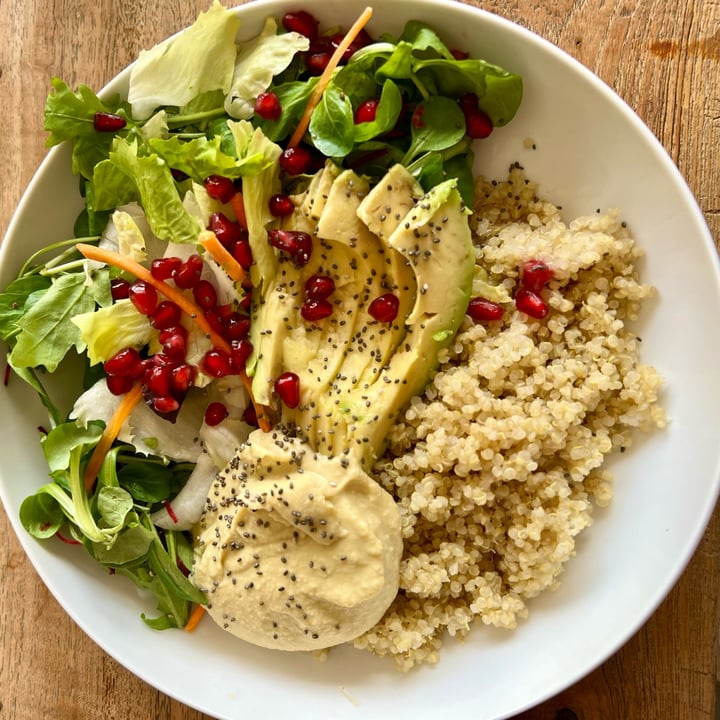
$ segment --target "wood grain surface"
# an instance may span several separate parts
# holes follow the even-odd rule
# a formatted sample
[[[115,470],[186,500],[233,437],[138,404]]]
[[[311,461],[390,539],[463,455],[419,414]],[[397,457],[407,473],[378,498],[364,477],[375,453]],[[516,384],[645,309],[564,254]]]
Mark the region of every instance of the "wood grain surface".
[[[688,181],[716,238],[720,237],[720,3],[714,0],[561,0],[490,0],[472,3],[525,26],[564,49],[596,73],[633,107],[663,144]],[[210,3],[206,0],[0,0],[0,96],[3,105],[0,132],[0,237],[4,234],[14,209],[45,151],[41,114],[52,74],[63,77],[71,86],[81,82],[99,88],[146,47],[189,24]],[[47,591],[23,553],[4,512],[0,511],[0,718],[15,720],[200,720],[206,717],[157,692],[112,660],[73,623]],[[683,577],[645,626],[615,655],[572,688],[519,717],[524,720],[700,720],[714,718],[720,573],[720,516],[716,513]]]

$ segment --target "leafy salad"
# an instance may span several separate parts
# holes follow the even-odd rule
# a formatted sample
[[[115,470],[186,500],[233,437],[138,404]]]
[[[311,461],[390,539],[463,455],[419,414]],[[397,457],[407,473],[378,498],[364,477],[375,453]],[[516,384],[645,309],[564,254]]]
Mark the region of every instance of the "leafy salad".
[[[409,20],[400,35],[371,36],[364,27],[372,14],[369,8],[348,32],[321,25],[305,10],[267,18],[258,36],[240,42],[241,19],[216,1],[193,25],[171,40],[142,53],[130,72],[127,97],[100,97],[85,85],[74,89],[55,77],[44,113],[49,147],[68,141],[84,207],[70,236],[32,255],[0,295],[0,337],[8,344],[8,368],[33,388],[48,411],[48,427],[40,434],[50,480],[23,502],[19,517],[31,535],[79,544],[111,573],[124,575],[156,597],[158,613],[143,620],[155,629],[187,626],[193,607],[206,599],[187,577],[194,558],[189,530],[198,501],[203,502],[210,477],[223,468],[252,429],[272,425],[274,408],[253,402],[252,377],[257,358],[250,340],[253,310],[272,253],[291,253],[302,264],[302,250],[272,231],[292,206],[290,196],[329,160],[376,180],[397,162],[405,166],[426,190],[454,177],[467,204],[473,201],[473,143],[513,118],[522,97],[520,77],[446,45],[435,31],[419,20]],[[46,378],[67,363],[81,363],[82,382],[72,409],[63,408],[53,396]],[[293,393],[276,384],[277,402],[289,402]]]

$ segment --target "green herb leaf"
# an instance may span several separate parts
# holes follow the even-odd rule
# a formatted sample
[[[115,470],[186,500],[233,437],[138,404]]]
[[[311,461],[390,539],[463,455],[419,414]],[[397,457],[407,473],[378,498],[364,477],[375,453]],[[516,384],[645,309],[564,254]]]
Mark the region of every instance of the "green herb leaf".
[[[324,92],[320,102],[312,113],[309,128],[310,135],[313,143],[318,150],[328,157],[343,157],[350,153],[354,144],[354,133],[353,110],[349,99],[337,86],[330,84]]]
[[[403,164],[408,165],[411,160],[422,153],[443,150],[452,146],[462,140],[466,132],[464,116],[456,101],[443,96],[433,96],[416,108],[411,124],[411,144],[405,156]]]

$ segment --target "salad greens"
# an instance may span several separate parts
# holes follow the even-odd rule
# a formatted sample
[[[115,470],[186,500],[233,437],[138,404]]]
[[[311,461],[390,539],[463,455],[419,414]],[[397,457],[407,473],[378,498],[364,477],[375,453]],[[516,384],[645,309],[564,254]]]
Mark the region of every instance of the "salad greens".
[[[278,165],[283,146],[299,124],[319,79],[305,64],[312,40],[268,17],[260,34],[246,42],[235,42],[241,19],[216,1],[192,26],[171,40],[141,54],[131,73],[127,99],[99,96],[82,84],[76,90],[54,77],[44,112],[48,147],[69,141],[85,207],[75,225],[74,234],[34,254],[0,295],[0,337],[8,346],[7,362],[16,375],[33,388],[48,411],[50,425],[40,441],[49,469],[49,481],[23,502],[19,516],[26,530],[38,539],[56,536],[80,545],[112,574],[124,575],[156,597],[158,615],[144,620],[155,629],[184,626],[194,604],[206,601],[186,576],[192,565],[191,517],[180,523],[175,515],[185,493],[203,499],[208,483],[252,429],[242,371],[214,372],[209,358],[223,355],[188,316],[168,328],[116,289],[136,280],[121,268],[84,259],[75,248],[75,242],[94,243],[148,269],[157,261],[189,264],[199,256],[202,275],[218,298],[212,318],[220,330],[249,319],[247,304],[253,288],[276,267],[276,251],[267,241],[267,230],[277,220],[268,209],[271,196],[290,191],[308,178],[288,175]],[[312,115],[302,145],[314,155],[317,168],[327,159],[376,179],[395,163],[406,165],[426,190],[454,176],[467,202],[472,200],[473,142],[459,98],[471,95],[491,126],[502,126],[513,118],[522,97],[521,78],[496,66],[451,50],[432,28],[411,19],[398,37],[367,38],[333,73]],[[122,393],[112,391],[107,363],[123,352],[139,359],[146,402],[135,406],[116,434],[95,478],[85,478],[90,459],[116,420]],[[198,244],[201,232],[222,220],[246,236],[253,255],[247,284],[232,279],[218,258]],[[170,329],[183,340],[183,359],[172,366],[183,370],[187,381],[174,408],[164,412],[152,407],[149,374],[168,362]],[[74,407],[69,411],[54,400],[47,377],[67,363],[80,361],[84,368]],[[255,112],[256,97],[271,92],[283,111],[272,118]],[[209,422],[204,410],[220,399],[228,406],[228,418],[220,424]],[[231,198],[220,197],[207,186],[208,178],[221,178],[233,188]],[[358,109],[371,99],[373,116],[358,120]],[[236,336],[223,352],[244,347]],[[180,289],[192,300],[190,285]]]

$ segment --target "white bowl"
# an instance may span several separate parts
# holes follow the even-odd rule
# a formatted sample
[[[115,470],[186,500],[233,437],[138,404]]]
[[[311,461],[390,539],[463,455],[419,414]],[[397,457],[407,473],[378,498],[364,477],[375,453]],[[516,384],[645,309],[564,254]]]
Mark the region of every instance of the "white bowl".
[[[511,162],[519,161],[541,186],[541,194],[563,206],[568,217],[618,205],[647,254],[643,267],[644,279],[659,288],[658,300],[646,308],[641,327],[645,362],[655,365],[668,382],[662,401],[672,421],[667,429],[650,436],[613,463],[617,481],[614,502],[579,539],[577,555],[568,565],[559,590],[530,603],[530,618],[513,632],[477,627],[463,644],[448,639],[438,665],[400,675],[389,662],[349,648],[334,649],[325,665],[306,655],[277,653],[242,644],[207,621],[195,633],[150,631],[137,616],[153,608],[125,579],[110,577],[75,548],[31,539],[17,522],[18,508],[24,497],[45,481],[47,471],[37,441],[37,427],[46,415],[36,399],[16,381],[0,397],[0,414],[5,420],[0,447],[0,494],[24,548],[48,587],[78,624],[114,658],[155,687],[189,705],[217,717],[330,718],[469,717],[486,720],[507,717],[540,702],[578,680],[619,648],[646,620],[674,584],[699,542],[717,497],[719,476],[720,383],[716,382],[720,342],[720,286],[716,251],[699,209],[677,169],[648,129],[609,88],[567,55],[526,30],[470,6],[438,0],[395,0],[377,5],[370,31],[399,30],[411,16],[427,21],[453,44],[523,75],[526,95],[516,119],[485,142],[477,162],[486,175],[503,179]],[[0,251],[0,282],[4,287],[32,249],[69,236],[79,203],[66,147],[51,150],[23,198]],[[348,25],[366,4],[365,0],[306,0],[302,5],[325,21]],[[278,16],[298,5],[277,0],[260,0],[239,8],[247,34],[258,30],[266,14]],[[108,92],[124,91],[128,75],[126,70],[107,87]],[[526,147],[530,137],[537,149]]]

